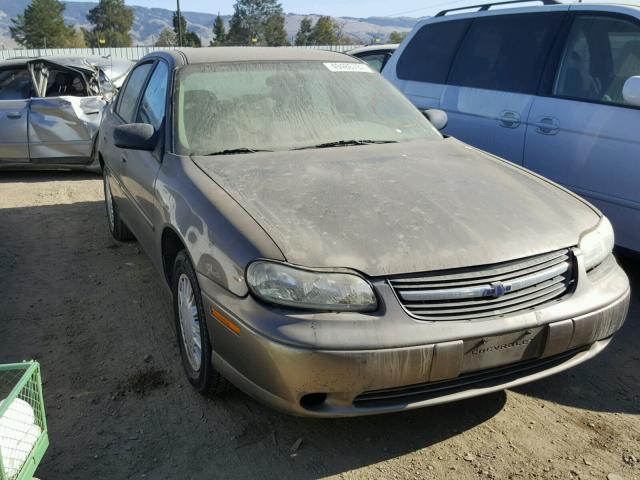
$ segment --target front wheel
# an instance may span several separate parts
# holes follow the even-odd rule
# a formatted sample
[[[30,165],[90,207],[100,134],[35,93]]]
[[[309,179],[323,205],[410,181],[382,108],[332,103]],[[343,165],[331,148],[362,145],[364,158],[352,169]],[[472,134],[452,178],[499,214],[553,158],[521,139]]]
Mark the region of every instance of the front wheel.
[[[112,193],[108,175],[108,171],[105,167],[103,170],[103,178],[105,202],[106,212],[109,229],[112,235],[116,240],[124,242],[133,240],[135,238],[129,229],[120,217],[118,208]]]
[[[201,393],[211,392],[215,394],[226,389],[227,385],[225,380],[213,367],[211,363],[211,344],[206,324],[206,318],[202,303],[201,295],[194,268],[184,249],[176,257],[173,270],[172,285],[175,325],[184,369],[191,384]]]

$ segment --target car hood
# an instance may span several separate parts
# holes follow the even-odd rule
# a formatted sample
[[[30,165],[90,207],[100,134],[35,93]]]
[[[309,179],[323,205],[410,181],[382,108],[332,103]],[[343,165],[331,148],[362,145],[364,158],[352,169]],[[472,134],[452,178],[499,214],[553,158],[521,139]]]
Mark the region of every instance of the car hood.
[[[453,139],[389,144],[226,156],[193,157],[194,162],[213,180],[228,192],[262,227],[280,249],[288,262],[309,267],[348,267],[372,276],[429,271],[495,263],[529,256],[575,245],[581,233],[597,224],[599,216],[587,203],[550,182],[510,163],[490,156]]]

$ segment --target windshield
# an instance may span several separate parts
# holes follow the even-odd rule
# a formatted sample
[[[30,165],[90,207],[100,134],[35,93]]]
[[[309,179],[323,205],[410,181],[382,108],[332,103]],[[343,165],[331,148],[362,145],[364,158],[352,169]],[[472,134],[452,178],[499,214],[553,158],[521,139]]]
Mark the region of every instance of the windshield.
[[[179,70],[175,100],[175,133],[177,153],[185,155],[206,155],[228,153],[250,153],[254,151],[281,151],[302,148],[355,145],[383,142],[402,142],[420,139],[442,139],[440,135],[414,106],[383,78],[365,65],[358,63],[282,62],[278,63],[242,63],[191,65]]]

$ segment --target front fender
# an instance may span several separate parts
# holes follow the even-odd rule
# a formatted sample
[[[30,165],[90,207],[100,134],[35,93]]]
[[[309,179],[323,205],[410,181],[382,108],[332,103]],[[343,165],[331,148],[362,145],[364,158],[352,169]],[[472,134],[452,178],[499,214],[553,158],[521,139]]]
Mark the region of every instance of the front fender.
[[[284,260],[282,253],[260,226],[241,206],[187,157],[166,154],[156,182],[156,193],[163,220],[162,228],[157,229],[159,246],[158,251],[162,253],[162,234],[166,228],[171,228],[182,241],[198,273],[238,296],[247,296],[248,290],[244,277],[245,266],[253,259],[262,257]]]

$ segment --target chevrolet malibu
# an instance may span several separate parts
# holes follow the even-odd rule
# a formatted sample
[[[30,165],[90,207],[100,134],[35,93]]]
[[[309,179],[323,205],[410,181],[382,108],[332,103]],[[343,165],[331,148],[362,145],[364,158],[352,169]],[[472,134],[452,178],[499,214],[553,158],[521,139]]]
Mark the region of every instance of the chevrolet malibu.
[[[350,416],[417,408],[496,391],[548,376],[586,361],[602,351],[625,320],[629,299],[629,281],[612,255],[613,233],[609,221],[584,200],[536,174],[438,133],[447,120],[441,111],[418,112],[398,91],[360,60],[340,54],[310,50],[228,47],[151,53],[135,65],[116,101],[109,106],[101,126],[98,149],[103,169],[108,226],[116,240],[138,239],[172,293],[177,337],[186,374],[197,391],[220,391],[225,379],[266,404],[293,414],[313,416]]]

